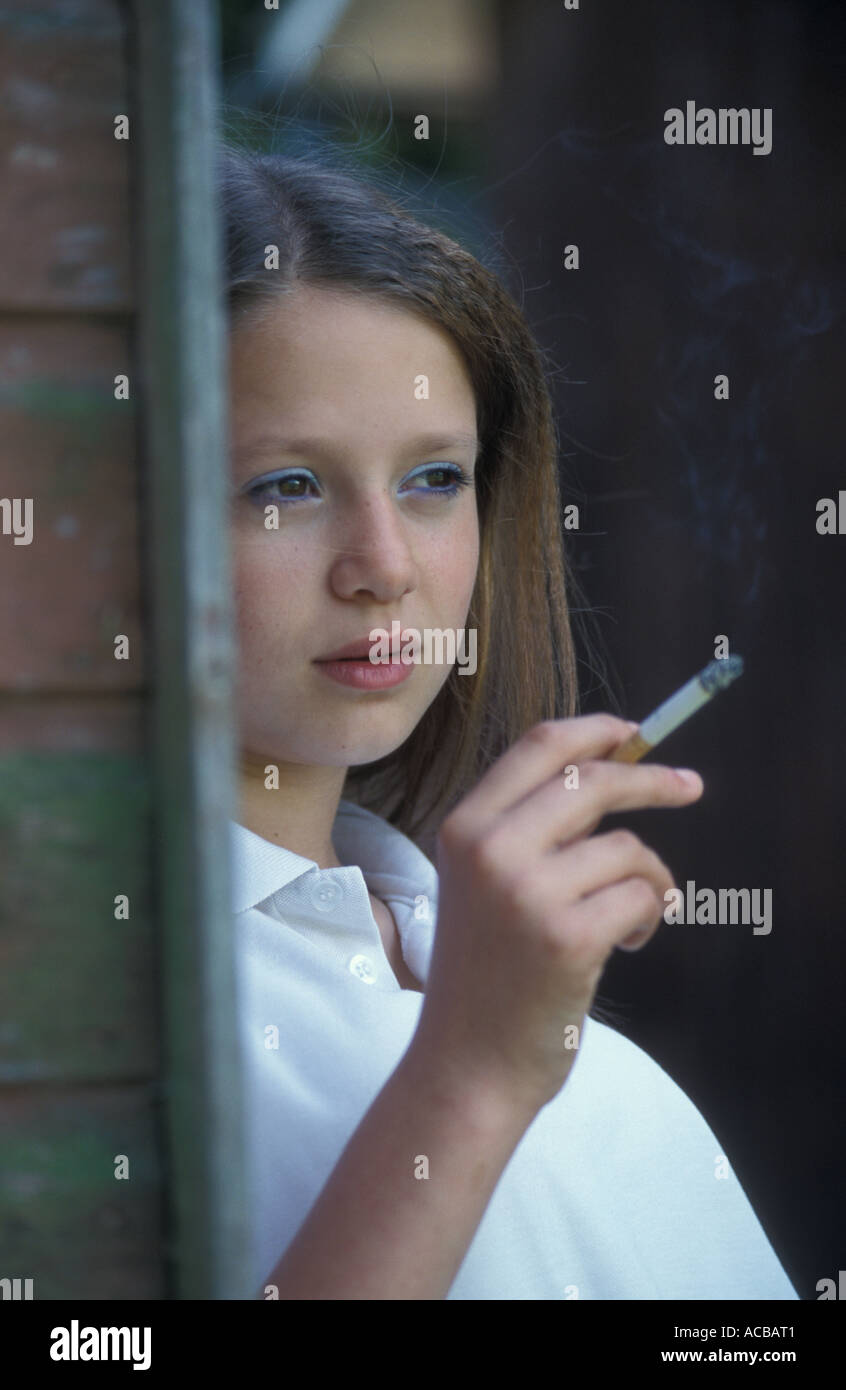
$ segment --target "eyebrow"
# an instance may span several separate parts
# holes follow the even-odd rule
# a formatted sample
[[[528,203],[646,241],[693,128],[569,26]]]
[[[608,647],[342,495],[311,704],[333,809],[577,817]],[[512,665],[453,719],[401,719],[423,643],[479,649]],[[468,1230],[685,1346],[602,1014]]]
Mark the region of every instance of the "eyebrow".
[[[263,436],[233,450],[235,460],[245,460],[251,456],[272,449],[283,452],[306,455],[330,457],[336,453],[337,446],[333,441],[316,438],[287,438],[279,436]],[[475,435],[459,431],[424,434],[408,442],[403,452],[408,453],[424,452],[429,453],[444,449],[474,447],[474,463],[481,452],[481,443]]]

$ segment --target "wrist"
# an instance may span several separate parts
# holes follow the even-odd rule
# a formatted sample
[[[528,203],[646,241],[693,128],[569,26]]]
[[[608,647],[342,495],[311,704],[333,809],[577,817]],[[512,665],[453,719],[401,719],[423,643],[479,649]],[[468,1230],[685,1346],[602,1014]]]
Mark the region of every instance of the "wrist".
[[[530,1087],[490,1067],[484,1067],[419,1037],[415,1037],[400,1064],[400,1070],[415,1096],[463,1119],[467,1126],[482,1132],[499,1135],[513,1132],[522,1135],[546,1102],[533,1094]]]

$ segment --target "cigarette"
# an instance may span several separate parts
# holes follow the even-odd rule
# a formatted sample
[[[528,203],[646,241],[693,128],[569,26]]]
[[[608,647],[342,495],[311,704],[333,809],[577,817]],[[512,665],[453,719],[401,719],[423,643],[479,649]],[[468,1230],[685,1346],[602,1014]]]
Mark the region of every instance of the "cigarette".
[[[631,763],[636,762],[673,732],[693,714],[742,674],[744,668],[743,659],[738,654],[714,660],[676,692],[647,717],[635,732],[609,755],[607,759]]]

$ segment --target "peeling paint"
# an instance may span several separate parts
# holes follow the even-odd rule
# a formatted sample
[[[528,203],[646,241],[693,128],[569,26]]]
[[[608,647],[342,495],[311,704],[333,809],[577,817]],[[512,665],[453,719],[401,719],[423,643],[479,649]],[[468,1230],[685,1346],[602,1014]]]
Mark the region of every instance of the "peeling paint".
[[[60,157],[57,151],[30,144],[23,144],[15,147],[9,160],[12,164],[52,170],[60,163]]]

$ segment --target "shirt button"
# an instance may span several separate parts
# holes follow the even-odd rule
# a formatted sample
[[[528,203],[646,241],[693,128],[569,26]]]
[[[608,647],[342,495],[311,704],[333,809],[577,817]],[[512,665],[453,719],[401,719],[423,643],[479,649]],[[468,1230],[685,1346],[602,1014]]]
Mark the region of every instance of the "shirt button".
[[[341,890],[338,884],[325,880],[318,880],[314,885],[311,891],[311,901],[313,906],[320,911],[325,912],[331,911],[338,901],[341,895]]]
[[[349,961],[349,971],[365,983],[374,983],[376,976],[371,960],[364,955],[357,954]]]

